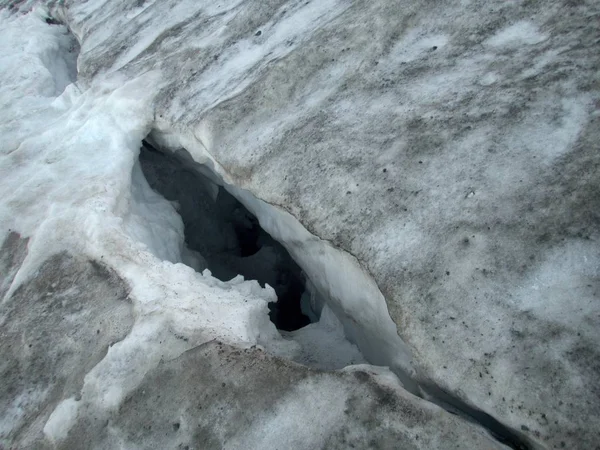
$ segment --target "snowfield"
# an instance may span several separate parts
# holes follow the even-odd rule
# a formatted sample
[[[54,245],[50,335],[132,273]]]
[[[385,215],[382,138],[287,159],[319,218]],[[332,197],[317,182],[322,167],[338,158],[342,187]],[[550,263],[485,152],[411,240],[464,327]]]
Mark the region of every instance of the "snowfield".
[[[448,448],[592,449],[600,442],[600,79],[600,5],[592,1],[516,1],[452,0],[441,2],[240,0],[54,1],[0,1],[0,448],[249,449],[292,448]],[[161,163],[139,156],[150,149],[167,157],[174,168],[164,192],[159,189]],[[277,316],[297,311],[292,319],[311,323],[294,330],[278,329]],[[243,277],[242,270],[265,278]]]

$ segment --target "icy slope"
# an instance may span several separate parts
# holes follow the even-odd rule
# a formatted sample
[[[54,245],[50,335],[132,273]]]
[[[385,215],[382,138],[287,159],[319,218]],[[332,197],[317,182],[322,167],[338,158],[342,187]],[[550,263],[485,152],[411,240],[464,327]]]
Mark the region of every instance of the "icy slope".
[[[157,86],[156,128],[185,135],[183,147],[203,146],[233,184],[287,210],[315,235],[353,254],[370,271],[385,297],[401,338],[412,348],[421,376],[546,445],[588,448],[598,440],[597,403],[598,355],[598,141],[598,3],[585,1],[519,2],[449,1],[440,3],[367,1],[361,2],[147,2],[138,7],[110,2],[67,5],[66,19],[83,44],[79,70],[83,81],[114,71],[133,77],[152,69],[160,70],[166,85]]]
[[[333,299],[346,288],[353,294],[372,282],[375,310],[392,315],[399,336],[391,335],[385,318],[383,345],[374,345],[379,315],[360,317],[360,304],[340,296],[336,313],[347,312],[345,332],[372,361],[412,376],[413,390],[428,386],[433,401],[443,402],[443,389],[459,408],[483,411],[520,435],[522,444],[544,448],[593,448],[600,438],[598,387],[599,263],[598,230],[599,104],[598,3],[589,1],[509,2],[464,1],[424,2],[346,1],[201,2],[195,1],[126,2],[111,0],[61,3],[52,13],[67,24],[81,44],[78,83],[53,104],[44,95],[57,95],[68,72],[48,65],[48,45],[63,39],[58,36],[33,45],[38,57],[28,66],[22,30],[31,25],[52,34],[39,17],[5,18],[3,52],[12,63],[2,76],[26,94],[17,96],[3,83],[3,138],[1,226],[29,239],[28,254],[17,274],[12,266],[6,303],[51,255],[67,250],[79,257],[101,260],[130,284],[136,319],[132,330],[85,378],[80,402],[109,416],[160,362],[213,338],[232,343],[260,343],[276,354],[298,354],[296,343],[282,339],[266,317],[266,304],[274,293],[253,283],[224,283],[180,265],[183,226],[169,204],[148,189],[134,167],[139,145],[151,130],[172,150],[182,146],[249,204],[272,205],[303,227],[283,239],[315,274],[341,280],[331,292]],[[366,276],[364,284],[334,263],[316,269],[317,253],[303,251],[313,237],[348,256]],[[465,432],[462,447],[483,448]],[[74,417],[72,400],[57,410]],[[63,436],[50,420],[47,435]],[[395,353],[411,365],[393,366]],[[46,67],[52,76],[40,76],[34,67]],[[411,435],[407,442],[431,449]],[[213,446],[234,441],[220,435]]]
[[[152,94],[146,87],[160,78],[154,72],[130,81],[121,75],[99,80],[90,87],[69,85],[62,94],[55,89],[65,73],[72,73],[74,43],[65,27],[46,23],[47,13],[40,8],[26,15],[1,14],[2,57],[11,63],[0,67],[3,139],[0,156],[0,295],[0,377],[0,445],[4,448],[272,448],[277,445],[296,448],[403,445],[412,448],[443,448],[465,444],[482,448],[502,448],[486,431],[404,391],[395,375],[383,368],[355,367],[347,373],[315,371],[277,358],[272,354],[303,358],[297,341],[283,339],[268,318],[267,302],[274,299],[273,289],[238,278],[226,283],[179,263],[183,246],[183,225],[172,204],[150,189],[136,161],[141,143],[153,124]],[[56,58],[50,68],[44,63],[48,57]],[[51,69],[63,65],[70,71]]]

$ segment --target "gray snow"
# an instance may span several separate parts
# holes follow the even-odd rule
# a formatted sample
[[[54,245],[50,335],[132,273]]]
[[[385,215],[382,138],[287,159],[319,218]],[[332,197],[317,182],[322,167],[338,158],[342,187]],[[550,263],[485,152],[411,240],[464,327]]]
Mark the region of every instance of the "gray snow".
[[[68,0],[64,2],[0,1],[0,295],[0,374],[0,445],[9,448],[337,448],[503,448],[501,431],[514,448],[593,448],[600,440],[599,361],[600,197],[600,101],[598,37],[600,5],[592,1],[503,2],[458,0],[439,2],[344,1],[165,1]],[[245,205],[296,260],[325,304],[319,322],[287,334],[269,322],[268,303],[277,300],[273,288],[241,277],[221,281],[205,268],[205,256],[185,249],[184,224],[175,205],[150,188],[137,162],[143,139],[149,138],[164,151],[182,154]]]

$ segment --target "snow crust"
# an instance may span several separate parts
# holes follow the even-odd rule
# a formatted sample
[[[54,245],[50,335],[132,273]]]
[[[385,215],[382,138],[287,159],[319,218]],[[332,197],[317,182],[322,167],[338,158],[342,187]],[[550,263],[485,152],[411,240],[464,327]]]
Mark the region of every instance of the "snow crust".
[[[547,37],[537,29],[536,25],[528,21],[521,21],[499,31],[485,42],[485,44],[494,47],[499,47],[508,48],[523,45],[533,45],[544,41]]]
[[[253,211],[267,230],[283,242],[305,268],[312,268],[311,278],[348,335],[370,361],[391,366],[395,373],[424,378],[525,434],[532,447],[589,446],[598,441],[598,403],[591,400],[598,374],[598,261],[597,178],[598,107],[596,34],[598,6],[589,2],[406,2],[401,9],[389,2],[282,2],[267,12],[254,2],[146,2],[141,6],[110,0],[66,4],[63,15],[82,44],[77,83],[66,86],[74,74],[73,44],[64,27],[45,25],[43,8],[19,17],[1,10],[0,121],[0,240],[12,229],[29,238],[28,255],[2,302],[6,303],[49,255],[65,250],[105,263],[128,282],[137,320],[129,337],[111,346],[105,358],[86,376],[81,402],[101,414],[114,411],[151,370],[214,338],[240,346],[258,345],[296,360],[307,361],[306,348],[323,328],[330,329],[329,339],[339,336],[339,325],[324,319],[309,336],[282,337],[268,320],[266,303],[274,299],[272,290],[238,278],[225,283],[181,263],[203,267],[183,249],[182,225],[172,205],[152,193],[136,168],[138,146],[153,128],[166,148],[185,148]],[[0,430],[12,429],[27,398],[12,405],[0,422]],[[65,434],[51,422],[47,429],[58,439]],[[297,406],[281,409],[281,415],[292,415]],[[355,360],[354,348],[345,346],[348,358]]]
[[[320,369],[329,370],[341,369],[350,365],[363,364],[367,363],[363,355],[357,347],[348,341],[342,324],[327,305],[322,309],[320,320],[296,331],[287,333],[294,341],[299,343],[301,347],[301,353],[293,359],[297,362]]]
[[[69,430],[74,423],[77,417],[78,403],[74,398],[69,398],[62,401],[55,409],[50,416],[43,429],[45,435],[53,442],[58,442],[66,437]]]

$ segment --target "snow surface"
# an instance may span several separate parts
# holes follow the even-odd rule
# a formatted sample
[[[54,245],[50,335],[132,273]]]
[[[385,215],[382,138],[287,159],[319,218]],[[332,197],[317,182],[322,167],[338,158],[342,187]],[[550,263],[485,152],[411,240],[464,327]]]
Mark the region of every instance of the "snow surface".
[[[107,77],[83,92],[74,84],[64,90],[66,66],[74,61],[59,59],[74,48],[63,26],[48,27],[42,20],[46,11],[42,9],[21,17],[4,17],[3,33],[20,44],[5,48],[15,66],[5,65],[0,74],[3,81],[14,79],[17,66],[28,85],[24,95],[15,89],[17,83],[2,82],[3,115],[1,125],[10,127],[12,110],[27,112],[20,119],[25,124],[10,128],[2,147],[0,194],[4,200],[1,205],[0,228],[31,237],[27,256],[5,297],[6,302],[23,282],[35,276],[40,264],[50,255],[63,251],[76,252],[113,267],[129,283],[136,313],[135,327],[124,340],[111,346],[106,356],[85,378],[80,400],[102,411],[114,411],[141,381],[145,374],[161,361],[175,358],[188,349],[216,339],[245,346],[260,345],[278,355],[318,368],[335,369],[364,360],[359,350],[347,341],[341,324],[326,307],[320,321],[283,338],[268,319],[267,303],[276,299],[273,289],[238,277],[226,283],[215,279],[207,269],[201,274],[181,263],[183,254],[187,260],[202,257],[191,253],[183,244],[183,225],[172,204],[150,189],[137,160],[140,145],[152,121],[150,103],[153,99],[146,88],[157,76],[152,72],[134,81],[127,81],[118,76]],[[79,402],[71,398],[60,402],[44,426],[44,434],[55,443],[64,440],[77,417]],[[284,226],[273,216],[266,227],[284,240],[290,226],[302,228],[296,223]],[[336,258],[330,249],[329,256],[315,256],[320,271],[330,270],[327,258]],[[324,283],[343,284],[328,275],[319,275],[313,274],[322,288],[330,290]],[[24,50],[18,33],[25,26],[30,40]],[[386,320],[393,339],[399,339],[387,314],[374,312]],[[373,314],[356,302],[353,314]],[[40,72],[39,66],[45,60],[55,61],[50,69]],[[2,419],[4,433],[10,432],[12,417]],[[29,65],[20,64],[24,51]],[[386,307],[379,293],[379,310]],[[355,271],[354,263],[347,261],[348,270]],[[10,142],[22,142],[17,148],[11,148]],[[50,89],[53,83],[61,88]]]
[[[348,341],[344,332],[344,327],[327,305],[322,309],[320,320],[300,329],[286,334],[301,345],[302,352],[293,360],[308,366],[326,370],[342,369],[347,366],[367,363],[359,349]]]
[[[508,48],[523,45],[534,45],[544,41],[548,37],[541,33],[540,33],[535,24],[528,21],[521,21],[499,31],[485,42],[485,45],[496,47]]]
[[[0,83],[0,240],[12,230],[29,239],[27,256],[2,302],[5,306],[48,257],[64,250],[106,264],[127,282],[135,316],[134,328],[86,375],[73,431],[90,409],[106,420],[120,413],[149,378],[195,358],[190,351],[215,339],[240,347],[256,345],[299,362],[310,359],[306,349],[321,331],[353,361],[358,356],[348,342],[339,341],[340,326],[325,319],[311,326],[315,334],[283,338],[268,320],[266,304],[275,298],[272,290],[238,278],[225,283],[185,265],[182,224],[171,204],[150,191],[136,165],[140,142],[150,133],[165,147],[186,150],[256,214],[264,228],[282,241],[307,272],[348,336],[368,361],[389,366],[405,381],[432,383],[518,432],[530,446],[586,448],[598,442],[599,405],[593,396],[598,375],[598,114],[597,4],[593,2],[406,2],[401,6],[385,1],[278,2],[265,10],[260,2],[146,1],[142,6],[111,0],[61,4],[61,15],[81,44],[77,83],[65,87],[74,74],[74,41],[63,26],[47,26],[44,8],[23,16],[2,11]],[[315,385],[274,408],[279,413],[262,416],[252,442],[264,442],[258,428],[284,439],[273,417],[288,418],[314,403],[315,420],[333,424],[322,402],[305,400],[329,386],[332,374],[306,375]],[[431,405],[415,407],[419,418],[432,414],[462,431],[465,424]],[[136,442],[114,423],[108,429],[119,443]],[[5,409],[15,411],[45,394],[36,392]],[[1,431],[24,421],[19,415],[1,418]],[[270,359],[263,372],[284,370]],[[50,435],[64,436],[64,430],[49,424]],[[462,443],[462,447],[483,448],[479,441]],[[450,448],[442,439],[435,447]],[[228,367],[215,372],[225,377]]]
[[[68,398],[60,403],[51,414],[43,429],[45,435],[53,442],[59,442],[68,436],[68,432],[76,420],[77,416],[78,402],[73,398]]]

